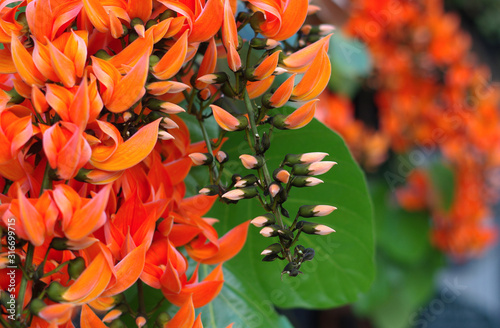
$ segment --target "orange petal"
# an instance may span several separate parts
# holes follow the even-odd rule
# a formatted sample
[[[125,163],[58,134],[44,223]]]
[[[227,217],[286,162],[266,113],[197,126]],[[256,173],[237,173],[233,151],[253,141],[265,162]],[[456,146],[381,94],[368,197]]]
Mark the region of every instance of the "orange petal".
[[[222,28],[222,39],[224,46],[228,49],[231,43],[236,49],[239,43],[237,29],[234,15],[231,8],[229,0],[225,0],[224,5],[224,16]]]
[[[215,35],[222,25],[224,9],[223,4],[221,0],[208,0],[199,15],[194,22],[189,39],[190,43],[198,42],[202,42],[206,41]]]
[[[319,52],[323,50],[328,51],[329,43],[332,34],[327,36],[298,51],[293,53],[289,56],[283,60],[283,62],[288,71],[299,73],[303,73],[307,70],[314,59],[318,56]]]
[[[238,52],[235,47],[232,43],[229,43],[228,47],[226,48],[227,50],[227,57],[228,65],[231,70],[235,72],[241,69],[242,66],[241,59]]]
[[[108,27],[109,17],[104,8],[102,4],[97,0],[83,0],[83,5],[86,13],[93,26],[101,33],[105,33],[108,31]]]
[[[274,81],[275,77],[276,76],[272,75],[267,78],[261,81],[257,81],[253,82],[249,81],[248,80],[246,88],[250,99],[253,99],[262,95],[263,94],[270,88]]]
[[[150,18],[153,7],[153,1],[151,0],[129,0],[128,3],[128,12],[130,16],[130,17],[134,18],[136,17],[140,18],[143,22],[145,22]]]
[[[227,131],[233,131],[237,130],[241,123],[238,119],[220,107],[216,105],[209,105],[213,112],[213,115],[216,121],[221,128]]]
[[[80,316],[80,327],[83,328],[105,328],[107,327],[92,310],[88,305],[85,304],[82,306],[82,310]]]
[[[111,100],[107,103],[105,102],[106,108],[113,112],[118,113],[125,111],[131,107],[139,100],[140,100],[145,93],[144,85],[148,74],[149,66],[149,56],[146,52],[132,69],[128,72],[126,76],[121,79],[115,86]]]
[[[281,16],[282,22],[281,28],[280,28],[278,33],[274,35],[269,37],[277,41],[285,40],[293,36],[300,28],[303,24],[306,18],[307,14],[307,9],[309,4],[309,0],[294,0],[292,5],[292,2],[285,2],[285,8]]]
[[[106,171],[120,171],[131,167],[142,161],[153,149],[156,144],[158,135],[158,129],[161,119],[156,120],[143,127],[128,140],[117,147],[115,152],[106,160],[101,162],[95,162],[92,157],[89,162],[98,169]]]
[[[139,38],[134,41],[122,50],[116,55],[109,59],[108,62],[118,69],[121,73],[126,73],[122,68],[123,65],[131,66],[135,66],[139,60],[143,57],[144,54],[151,54],[152,49],[153,45],[153,33],[148,33],[145,38]]]
[[[189,296],[173,318],[167,323],[166,328],[192,328],[193,324],[195,320],[195,312],[192,298],[193,297]]]
[[[303,127],[309,123],[314,117],[317,99],[315,99],[303,105],[285,118],[284,122],[288,130],[289,129],[297,129]]]
[[[45,79],[36,67],[33,61],[32,57],[17,38],[16,36],[12,35],[11,46],[12,58],[17,71],[21,77],[29,86],[34,84],[42,88]]]
[[[110,281],[112,276],[112,270],[109,265],[108,261],[103,253],[99,253],[92,261],[78,278],[66,291],[62,296],[65,301],[77,304],[87,303],[98,297],[103,292]],[[96,327],[92,325],[88,327]]]
[[[198,70],[197,78],[214,72],[216,67],[217,61],[217,47],[214,38],[211,38],[209,42],[208,46],[203,57],[203,59]],[[209,84],[196,80],[195,85],[196,89],[202,89],[206,88]]]
[[[65,323],[70,320],[73,312],[74,305],[69,303],[61,303],[49,305],[40,310],[37,315],[41,318],[50,323],[54,323],[60,325]]]
[[[116,284],[114,285],[103,293],[102,296],[113,296],[118,294],[126,290],[135,283],[141,274],[143,270],[145,262],[146,244],[142,244],[124,257],[114,268],[116,277]]]
[[[254,79],[258,80],[262,80],[270,76],[276,69],[281,51],[280,49],[264,59],[255,69],[252,75],[253,75]]]
[[[63,228],[65,235],[68,239],[75,240],[83,239],[84,238],[104,224],[103,217],[106,218],[105,210],[112,184],[108,184],[84,206],[76,211],[75,211],[71,220],[70,224]]]
[[[43,218],[32,203],[26,198],[22,190],[19,187],[18,192],[20,219],[26,234],[34,246],[40,246],[44,243],[45,239],[45,234],[46,232]]]
[[[320,55],[315,58],[300,82],[294,88],[291,99],[297,101],[307,101],[316,98],[324,89],[327,85],[331,74],[331,65],[327,53],[324,49]]]
[[[227,261],[236,255],[242,248],[246,240],[248,228],[250,221],[247,221],[235,227],[228,232],[221,238],[219,240],[219,250],[216,255],[210,258],[201,260],[200,263],[211,265],[216,264]]]
[[[5,74],[16,73],[17,71],[16,66],[15,68],[14,62],[12,58],[11,51],[7,49],[1,49],[0,52],[0,74]]]
[[[281,107],[287,103],[291,96],[294,86],[294,81],[296,74],[292,74],[286,81],[282,83],[269,99],[269,103],[274,107]]]
[[[76,81],[76,73],[74,63],[64,54],[55,47],[52,43],[48,42],[49,51],[51,58],[51,63],[54,71],[60,80],[66,87],[70,88],[74,86]]]
[[[157,78],[163,80],[167,80],[174,76],[179,71],[183,64],[186,57],[188,46],[188,31],[185,31],[183,34],[161,59],[153,68],[153,75]]]

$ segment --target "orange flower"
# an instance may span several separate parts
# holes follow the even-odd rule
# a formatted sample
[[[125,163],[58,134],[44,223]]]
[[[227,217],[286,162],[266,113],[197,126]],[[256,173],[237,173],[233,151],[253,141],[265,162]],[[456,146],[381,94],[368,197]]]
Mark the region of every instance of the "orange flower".
[[[159,119],[143,127],[129,139],[124,142],[118,130],[110,123],[98,120],[97,123],[103,134],[108,139],[92,148],[92,154],[90,162],[95,168],[106,171],[120,171],[131,167],[142,161],[153,149],[156,144],[158,136],[158,129],[161,119]]]
[[[50,165],[56,172],[57,176],[61,179],[68,180],[72,178],[77,174],[79,169],[83,167],[89,160],[91,155],[91,148],[83,136],[81,130],[75,124],[68,122],[59,122],[46,130],[43,134],[43,148]]]
[[[227,59],[229,67],[232,71],[238,71],[242,67],[241,59],[237,51],[239,45],[238,36],[235,19],[230,6],[229,0],[225,0],[224,7],[224,17],[222,27],[222,40],[227,53]]]
[[[162,4],[180,15],[185,17],[186,19],[181,31],[189,30],[189,43],[199,42],[203,42],[208,40],[215,35],[222,25],[223,13],[223,5],[222,0],[204,0],[184,2],[169,0],[157,0]]]
[[[324,90],[328,83],[331,72],[331,64],[325,47],[315,58],[299,83],[293,88],[291,99],[295,101],[307,101],[316,98]]]
[[[154,65],[152,71],[154,76],[159,79],[164,80],[169,79],[178,73],[183,64],[187,54],[188,48],[188,31],[185,31],[182,35],[162,58],[158,63]]]
[[[71,31],[63,34],[52,42],[48,41],[44,42],[34,40],[33,61],[37,68],[44,76],[48,80],[55,82],[61,82],[65,87],[70,88],[76,84],[77,78],[82,78],[87,58],[87,51],[88,35],[87,31]]]
[[[64,184],[60,184],[55,186],[53,193],[53,198],[61,214],[61,228],[65,237],[74,242],[84,241],[89,238],[90,234],[102,226],[103,226],[107,218],[105,211],[111,189],[111,185],[104,186],[92,199],[82,198],[69,186]]]
[[[314,117],[317,99],[308,102],[297,109],[289,115],[285,117],[283,115],[279,115],[275,116],[273,122],[274,126],[280,129],[298,129],[308,124]]]
[[[308,0],[288,0],[284,1],[280,0],[248,0],[256,9],[265,13],[265,20],[259,25],[260,33],[269,38],[279,41],[287,39],[294,35],[300,28],[304,22],[307,15],[309,2]]]
[[[146,51],[134,66],[128,72],[123,78],[118,69],[108,62],[96,57],[92,57],[93,65],[92,63],[93,72],[101,84],[101,95],[105,107],[111,111],[117,113],[122,112],[130,108],[143,97],[146,91],[144,87],[149,69],[149,55]]]
[[[211,110],[212,109],[214,117],[219,126],[224,130],[229,131],[235,131],[245,129],[248,124],[246,117],[241,117],[237,118],[232,115],[220,107],[216,105],[210,105]]]
[[[19,179],[26,174],[19,161],[18,156],[23,148],[33,135],[33,127],[31,121],[31,112],[27,107],[16,105],[5,109],[0,109],[0,173],[5,177],[14,181]]]

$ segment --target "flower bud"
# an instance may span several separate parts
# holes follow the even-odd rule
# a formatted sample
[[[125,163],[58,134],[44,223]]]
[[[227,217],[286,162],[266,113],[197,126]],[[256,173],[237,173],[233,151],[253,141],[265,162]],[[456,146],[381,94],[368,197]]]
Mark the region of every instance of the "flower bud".
[[[167,326],[165,325],[171,320],[171,316],[167,313],[165,312],[161,312],[158,316],[156,320],[156,323],[161,327]]]
[[[47,296],[48,296],[50,300],[57,302],[61,302],[65,301],[62,296],[66,291],[69,287],[65,287],[58,282],[56,281],[52,281],[46,290],[47,292]]]
[[[325,235],[326,235],[336,231],[335,230],[325,225],[310,222],[304,221],[299,221],[296,226],[296,228],[302,230],[303,232],[308,234]]]
[[[219,163],[224,163],[228,161],[228,154],[226,152],[222,151],[218,151],[216,155],[216,158]]]
[[[296,176],[291,180],[291,185],[295,187],[306,187],[315,186],[321,183],[323,183],[323,181],[319,179],[314,177],[300,176]]]
[[[284,160],[284,164],[288,166],[292,166],[296,164],[300,164],[318,162],[324,159],[324,157],[328,156],[328,153],[320,152],[309,152],[311,153],[297,154],[288,154],[286,155]]]
[[[329,161],[325,161],[323,162],[319,162],[304,164],[299,164],[293,165],[292,170],[292,174],[295,175],[309,175],[307,176],[316,175],[320,175],[325,173],[329,171],[333,166],[337,164],[336,162]]]
[[[298,266],[295,264],[291,262],[285,266],[285,267],[282,272],[282,277],[283,275],[283,274],[287,274],[292,277],[294,277],[301,273],[303,273],[302,272],[298,270]]]
[[[158,139],[163,140],[170,140],[175,139],[174,136],[173,136],[169,133],[165,131],[160,130],[158,133]]]
[[[264,49],[269,50],[274,48],[280,45],[279,42],[272,39],[270,39],[258,38],[256,37],[252,39],[251,38],[250,45],[252,48],[261,50]]]
[[[259,156],[255,156],[244,154],[245,155],[240,155],[239,157],[242,162],[243,166],[248,169],[257,169],[263,166],[263,159]]]
[[[211,96],[212,95],[210,90],[209,88],[205,88],[201,90],[197,93],[198,97],[201,101],[205,101],[209,99]]]
[[[52,248],[56,250],[67,250],[68,248],[68,239],[66,238],[54,237],[56,238],[53,238],[50,244],[50,248]]]
[[[138,328],[142,328],[146,323],[146,319],[142,316],[138,316],[135,321]]]
[[[210,165],[213,161],[213,156],[209,153],[193,153],[188,155],[191,159],[193,162],[195,166],[206,165]]]
[[[299,216],[307,218],[312,217],[318,217],[325,216],[331,213],[338,208],[335,208],[337,207],[326,205],[304,205],[300,207],[298,212]]]
[[[273,173],[273,178],[277,181],[279,181],[286,184],[287,183],[288,183],[290,177],[290,173],[286,170],[281,168],[277,168]]]
[[[270,213],[266,213],[266,214],[256,217],[252,220],[251,219],[250,223],[257,227],[262,227],[274,224],[275,222],[275,218],[274,214]],[[261,255],[265,255],[267,254],[263,254]]]
[[[278,183],[274,182],[272,183],[271,183],[268,189],[270,195],[274,198],[277,196],[282,189],[280,185]]]
[[[234,201],[244,199],[249,199],[254,197],[258,195],[258,191],[256,187],[253,186],[237,189],[232,190],[225,193],[222,197]]]
[[[272,226],[267,226],[260,230],[260,234],[265,237],[273,237],[279,235],[278,228],[279,230],[279,227],[275,225],[270,225]]]
[[[32,314],[36,315],[47,306],[42,300],[35,298],[30,302],[30,310]]]
[[[238,188],[240,188],[249,186],[253,186],[258,180],[256,176],[252,174],[251,174],[242,178],[235,183],[235,187]]]
[[[214,117],[219,126],[223,129],[227,131],[235,131],[244,130],[248,125],[248,121],[246,117],[242,116],[236,117],[232,115],[220,107],[216,105],[210,105],[213,112]]]
[[[283,251],[283,248],[281,244],[279,243],[275,243],[269,246],[261,252],[261,255],[267,255],[278,254]]]
[[[136,17],[132,19],[130,23],[130,26],[134,28],[135,32],[142,38],[144,37],[145,29],[144,23],[140,18]],[[129,41],[130,43],[130,40]]]
[[[162,120],[161,125],[164,129],[174,129],[179,128],[178,124],[174,121],[168,117],[164,117]]]
[[[76,280],[85,269],[86,268],[85,261],[82,257],[76,257],[76,258],[69,261],[68,268],[68,273],[70,277],[74,280]]]
[[[211,196],[218,195],[220,190],[218,186],[214,185],[209,185],[199,190],[199,193],[204,195]]]
[[[228,75],[224,72],[220,72],[218,73],[212,73],[204,75],[198,78],[197,80],[203,83],[210,84],[219,84],[228,81]]]

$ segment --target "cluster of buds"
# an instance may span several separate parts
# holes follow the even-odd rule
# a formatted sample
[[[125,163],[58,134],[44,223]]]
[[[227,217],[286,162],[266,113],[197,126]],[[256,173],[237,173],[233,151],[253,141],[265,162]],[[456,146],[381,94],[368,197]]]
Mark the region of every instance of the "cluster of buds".
[[[314,256],[314,250],[297,244],[301,233],[320,235],[326,235],[335,231],[331,228],[322,224],[299,220],[299,218],[308,218],[325,216],[334,211],[337,207],[326,205],[304,205],[300,207],[292,223],[286,224],[284,217],[290,218],[289,212],[284,205],[289,196],[292,187],[308,187],[317,185],[324,182],[313,176],[323,174],[330,170],[336,163],[331,161],[321,161],[329,154],[321,152],[300,154],[289,154],[285,156],[279,167],[274,170],[271,180],[259,179],[254,173],[243,177],[234,174],[230,187],[235,187],[221,195],[223,200],[234,203],[244,199],[258,198],[261,204],[267,213],[254,218],[251,222],[254,226],[261,228],[260,234],[265,237],[278,237],[278,242],[271,245],[261,253],[264,257],[263,261],[272,261],[278,259],[289,261],[282,273],[297,277],[301,264],[305,261],[311,260]],[[262,171],[265,162],[262,156],[242,155],[240,157],[244,168],[257,170],[259,175],[265,176]],[[200,192],[214,194],[214,185],[203,188]]]

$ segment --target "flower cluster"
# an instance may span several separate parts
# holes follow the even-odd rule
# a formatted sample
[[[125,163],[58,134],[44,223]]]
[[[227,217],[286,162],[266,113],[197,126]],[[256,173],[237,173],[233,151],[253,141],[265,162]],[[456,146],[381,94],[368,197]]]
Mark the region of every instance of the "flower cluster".
[[[330,63],[327,53],[329,37],[318,32],[315,40],[298,37],[296,46],[284,41],[298,32],[311,8],[307,0],[289,1],[249,0],[240,6],[245,8],[235,17],[238,3],[234,0],[210,0],[188,1],[154,0],[105,1],[97,0],[69,1],[40,0],[25,1],[1,0],[0,6],[0,87],[0,208],[2,247],[0,270],[2,325],[6,327],[71,327],[76,320],[84,327],[124,326],[119,317],[126,313],[134,318],[138,327],[148,324],[163,327],[202,327],[200,315],[196,319],[194,309],[206,305],[220,292],[224,281],[222,264],[239,252],[245,242],[249,221],[242,223],[220,237],[214,228],[217,219],[203,218],[219,195],[228,201],[257,195],[257,185],[271,201],[263,201],[267,211],[277,216],[291,186],[307,186],[322,182],[310,176],[327,171],[334,162],[322,162],[313,154],[287,157],[283,165],[293,165],[291,174],[281,167],[272,181],[264,158],[273,129],[297,129],[309,123],[314,115],[317,97],[329,81]],[[246,130],[253,154],[242,156],[243,165],[258,170],[259,177],[236,178],[230,186],[225,186],[220,174],[228,156],[218,149],[224,138],[209,140],[204,121],[212,114],[224,131]],[[254,219],[254,224],[281,232],[282,255],[291,259],[290,275],[314,255],[312,250],[297,245],[292,259],[289,249],[301,232],[323,234],[334,231],[326,226],[296,220],[289,228],[277,217],[274,225]],[[143,283],[161,291],[167,301],[181,308],[174,317],[162,312],[155,323],[149,321],[154,310],[144,308]],[[187,197],[184,180],[193,163],[209,165],[211,184],[199,195]],[[183,112],[193,115],[199,123],[205,141],[192,144],[187,124],[176,115]],[[327,206],[301,207],[297,217],[324,216],[335,208]],[[247,116],[212,103],[223,100],[245,101]],[[132,309],[123,292],[137,285],[139,309]],[[289,100],[306,102],[288,115],[281,109]],[[255,38],[245,41],[237,34],[247,25],[255,31]],[[290,76],[273,91],[268,92],[277,76],[284,73]],[[198,269],[202,265],[217,265],[203,279],[199,278]],[[217,70],[219,58],[225,58],[231,75]],[[7,271],[15,267],[15,286],[10,290]],[[257,125],[269,124],[270,130],[261,137]],[[12,248],[4,248],[11,235],[14,230],[16,238]],[[10,315],[8,302],[16,300],[15,310]],[[281,252],[262,252],[269,258]]]
[[[430,209],[433,217],[432,240],[438,248],[456,257],[461,257],[478,254],[495,240],[496,233],[491,221],[490,208],[492,201],[489,174],[499,167],[500,121],[498,103],[500,92],[488,81],[490,76],[488,69],[477,64],[470,51],[470,36],[460,30],[458,17],[444,12],[442,1],[381,1],[373,2],[361,0],[353,2],[350,18],[345,27],[348,33],[365,41],[374,62],[375,72],[366,85],[375,89],[375,101],[378,112],[379,129],[375,131],[365,127],[361,121],[356,120],[354,110],[348,99],[335,95],[325,95],[331,104],[318,109],[323,120],[341,133],[352,146],[362,163],[373,168],[385,161],[389,148],[397,153],[415,152],[414,166],[422,165],[430,154],[441,153],[452,168],[456,180],[455,195],[450,211],[443,209],[439,202],[428,200],[433,184],[422,182],[429,179],[420,172],[412,173],[409,177],[409,186],[398,194],[401,205],[409,209]]]

